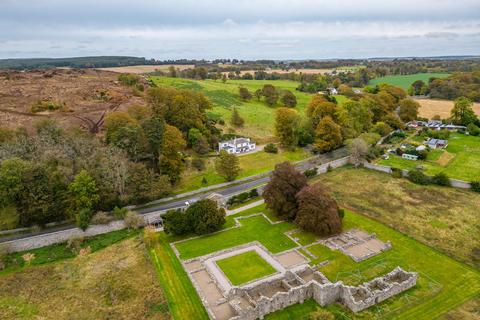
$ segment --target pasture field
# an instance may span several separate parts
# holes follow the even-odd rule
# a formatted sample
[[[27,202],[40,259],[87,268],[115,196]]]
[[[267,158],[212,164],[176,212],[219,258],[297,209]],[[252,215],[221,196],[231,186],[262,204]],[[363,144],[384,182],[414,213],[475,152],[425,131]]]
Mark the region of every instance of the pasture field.
[[[419,272],[419,279],[416,287],[392,299],[386,301],[377,306],[356,314],[338,305],[330,305],[327,309],[339,316],[344,315],[351,319],[431,319],[440,316],[480,294],[480,276],[479,272],[379,222],[347,210],[344,220],[344,229],[358,228],[377,235],[382,241],[391,241],[392,249],[362,262],[356,263],[348,257],[337,251],[333,251],[319,244],[314,244],[307,248],[319,258],[312,260],[312,264],[327,260],[331,261],[319,269],[332,281],[341,280],[348,284],[359,284],[390,271],[398,265],[405,269]],[[297,227],[289,222],[272,225],[262,215],[240,219],[241,226],[221,232],[181,242],[176,244],[182,259],[188,259],[256,240],[260,242],[274,253],[282,252],[297,245],[283,233]],[[288,315],[298,315],[300,319],[316,308],[316,303],[308,301],[307,304],[295,306],[271,315],[266,319],[288,319]],[[266,206],[262,205],[229,217],[224,228],[231,227],[233,218],[240,215],[244,216],[264,211]],[[181,238],[172,236],[162,237],[162,242],[167,243]],[[179,261],[158,261],[164,266]],[[305,244],[312,243],[306,235],[303,239]],[[387,207],[378,210],[389,211]],[[170,288],[164,288],[167,292]]]
[[[417,161],[407,160],[395,155],[390,155],[390,159],[380,159],[377,163],[382,165],[391,166],[396,168],[409,170],[414,168],[419,165],[423,166],[425,174],[434,175],[440,172],[447,174],[451,178],[463,180],[468,182],[480,180],[480,137],[470,136],[457,133],[452,133],[448,139],[448,147],[444,150],[435,150],[430,153],[426,160],[419,160]]]
[[[216,261],[216,263],[233,285],[240,285],[272,274],[276,272],[276,269],[274,268],[267,262],[255,251],[247,251],[247,252],[234,256]]]
[[[398,179],[386,174],[371,170],[342,167],[316,177],[314,181],[319,181],[326,185],[339,204],[372,218],[405,234],[425,244],[435,248],[458,260],[465,262],[473,266],[480,267],[480,257],[474,253],[480,246],[480,221],[478,217],[478,209],[480,205],[480,194],[455,188],[435,186],[434,185],[424,186],[417,185],[405,179]]]
[[[419,110],[419,116],[424,118],[431,119],[435,116],[439,115],[441,119],[449,119],[451,110],[454,106],[454,101],[433,99],[415,99],[420,104],[421,108]],[[473,108],[474,112],[480,117],[480,103],[474,103]]]
[[[6,319],[148,319],[170,319],[168,306],[159,283],[156,279],[156,273],[145,252],[138,237],[134,237],[119,242],[99,251],[86,255],[79,255],[71,259],[22,268],[4,275],[0,275],[0,319]]]
[[[209,98],[213,105],[212,109],[208,111],[211,117],[222,118],[225,122],[224,132],[233,132],[253,138],[259,144],[270,142],[275,140],[274,133],[274,128],[275,112],[276,108],[281,106],[280,101],[273,107],[267,106],[264,101],[258,101],[255,97],[248,101],[242,101],[239,96],[238,90],[239,86],[245,86],[251,93],[267,84],[271,84],[282,90],[290,90],[297,98],[297,104],[296,109],[303,117],[305,108],[310,99],[311,95],[306,93],[296,91],[297,82],[280,80],[271,81],[265,80],[229,80],[225,83],[219,80],[207,80],[199,81],[176,78],[158,77],[151,78],[158,86],[169,86],[197,90],[201,91]],[[235,128],[230,123],[233,107],[237,107],[240,115],[245,121],[245,125],[241,128]]]
[[[275,164],[287,161],[295,162],[303,160],[311,156],[310,153],[301,149],[297,149],[294,151],[282,151],[280,150],[278,154],[267,153],[262,150],[254,153],[242,155],[238,157],[240,164],[241,171],[238,178],[243,178],[267,172],[274,169]],[[181,193],[190,191],[211,185],[225,182],[225,179],[217,174],[214,163],[216,158],[208,157],[210,158],[204,158],[206,167],[202,172],[194,168],[190,168],[183,173],[182,178],[175,189],[175,193]],[[206,184],[202,183],[203,178],[205,178],[207,182]]]
[[[374,86],[378,84],[385,83],[400,87],[406,90],[410,87],[412,83],[418,80],[422,80],[426,83],[428,83],[429,79],[433,77],[440,78],[444,78],[449,76],[449,73],[416,73],[418,74],[404,75],[395,75],[382,77],[373,79],[369,81],[368,85]]]

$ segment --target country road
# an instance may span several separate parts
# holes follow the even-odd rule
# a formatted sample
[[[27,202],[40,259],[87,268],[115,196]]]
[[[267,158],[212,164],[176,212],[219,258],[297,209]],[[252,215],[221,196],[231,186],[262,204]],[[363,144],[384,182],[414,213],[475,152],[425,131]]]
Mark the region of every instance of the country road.
[[[269,180],[269,175],[262,174],[259,178],[252,177],[249,181],[209,192],[207,194],[214,192],[223,196],[228,197],[267,183]],[[165,203],[159,203],[148,207],[134,210],[141,214],[144,214],[184,207],[186,201],[192,203],[197,201],[206,195],[205,193],[199,193],[177,200],[170,201]],[[327,162],[342,158],[347,155],[347,149],[344,147],[325,154],[320,155],[300,162],[296,164],[296,167],[300,172]],[[0,237],[0,243],[15,240],[62,231],[76,228],[76,224],[67,224],[42,230],[34,234],[30,233],[26,234],[18,234],[10,236]],[[177,198],[181,198],[180,194]]]

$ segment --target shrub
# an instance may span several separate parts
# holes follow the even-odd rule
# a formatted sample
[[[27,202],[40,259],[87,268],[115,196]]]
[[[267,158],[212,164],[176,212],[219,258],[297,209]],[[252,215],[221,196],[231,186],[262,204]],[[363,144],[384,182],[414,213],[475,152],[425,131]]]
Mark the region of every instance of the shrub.
[[[467,129],[470,135],[475,136],[479,136],[480,134],[480,128],[473,123],[470,123],[467,127]]]
[[[201,182],[203,186],[204,185],[207,185],[208,183],[207,179],[204,177],[203,177]]]
[[[392,177],[397,178],[401,178],[403,177],[403,173],[401,169],[392,167],[391,169],[392,173]]]
[[[343,208],[339,208],[338,211],[338,216],[342,219],[344,218],[345,214],[345,210]]]
[[[422,185],[426,185],[430,183],[430,181],[429,177],[425,175],[422,171],[418,170],[410,170],[408,173],[408,179],[414,183]]]
[[[148,226],[144,228],[143,239],[143,241],[147,247],[151,247],[155,245],[155,243],[158,243],[159,239],[159,234],[155,229],[153,226]]]
[[[437,139],[448,139],[450,135],[450,131],[446,129],[441,129],[443,130],[428,130],[427,133],[428,136]]]
[[[104,225],[110,223],[113,219],[114,218],[107,213],[108,212],[99,211],[93,216],[91,220],[91,224],[96,225]]]
[[[135,85],[140,81],[140,77],[138,75],[132,74],[122,74],[118,76],[118,79],[120,83],[127,86],[131,86]]]
[[[451,186],[451,183],[449,177],[444,173],[439,173],[432,177],[431,183],[442,186]]]
[[[259,196],[258,190],[255,188],[251,190],[250,189],[249,196],[250,194],[250,198],[254,198]]]
[[[82,209],[76,216],[76,223],[78,227],[84,231],[87,229],[90,223],[92,215],[92,213],[90,209]]]
[[[40,100],[36,102],[31,106],[31,112],[34,113],[46,111],[53,111],[61,109],[67,107],[63,104],[49,101],[44,101]]]
[[[127,228],[132,229],[138,229],[144,225],[144,220],[143,216],[142,216],[136,212],[132,211],[128,211],[124,218],[124,222]]]
[[[68,239],[67,244],[67,248],[71,250],[75,254],[79,252],[81,248],[81,246],[85,240],[86,239],[82,236],[72,236]]]
[[[311,178],[317,175],[318,173],[318,171],[316,167],[310,169],[308,169],[304,171],[304,175],[308,178]]]
[[[276,153],[274,154],[278,153],[278,148],[275,144],[271,143],[267,143],[269,144],[265,145],[264,150],[265,152],[270,153]]]
[[[126,214],[128,213],[128,209],[124,207],[125,208],[119,208],[117,205],[113,210],[113,214],[114,214],[116,218],[121,219],[125,218]]]
[[[475,181],[471,182],[471,190],[476,192],[480,192],[480,181]]]
[[[196,158],[192,160],[192,166],[199,171],[203,171],[205,168],[205,164],[204,160],[199,158]]]

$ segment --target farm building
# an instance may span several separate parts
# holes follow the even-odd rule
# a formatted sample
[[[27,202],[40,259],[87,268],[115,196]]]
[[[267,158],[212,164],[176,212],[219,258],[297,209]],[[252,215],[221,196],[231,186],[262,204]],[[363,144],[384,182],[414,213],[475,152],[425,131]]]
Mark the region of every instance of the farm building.
[[[256,146],[255,142],[253,142],[248,138],[236,138],[229,140],[220,142],[218,151],[221,152],[220,151],[224,150],[229,153],[232,154],[236,154],[243,153],[255,150]]]
[[[447,140],[430,138],[425,144],[427,146],[431,149],[444,148],[448,145],[448,141]]]

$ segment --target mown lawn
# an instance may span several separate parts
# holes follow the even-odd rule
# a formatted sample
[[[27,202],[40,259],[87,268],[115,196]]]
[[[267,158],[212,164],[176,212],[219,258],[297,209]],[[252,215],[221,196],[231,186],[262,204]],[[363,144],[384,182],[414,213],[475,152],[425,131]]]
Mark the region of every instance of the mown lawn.
[[[295,247],[297,245],[283,233],[296,228],[296,226],[286,222],[273,225],[262,216],[254,216],[240,220],[241,228],[235,228],[211,235],[207,235],[199,238],[195,238],[191,240],[178,243],[176,245],[182,259],[189,259],[247,243],[257,240],[269,250],[273,253],[281,252]]]
[[[271,84],[281,90],[290,90],[297,98],[297,103],[296,110],[303,116],[304,110],[312,95],[294,90],[299,86],[298,82],[282,80],[228,80],[225,84],[221,81],[207,80],[200,81],[176,78],[160,77],[153,77],[151,78],[158,86],[169,86],[197,90],[201,91],[209,98],[213,105],[212,109],[208,111],[212,116],[223,118],[226,123],[225,132],[232,130],[238,134],[247,136],[252,138],[258,143],[266,143],[274,140],[274,121],[276,108],[282,106],[280,100],[276,106],[271,107],[267,106],[263,100],[258,101],[255,97],[249,101],[242,101],[239,96],[238,90],[239,86],[243,86],[249,89],[251,93],[267,84]],[[238,111],[245,121],[244,127],[240,128],[235,128],[230,125],[230,120],[233,107],[237,107]]]
[[[418,80],[422,80],[428,84],[429,79],[433,77],[438,78],[444,78],[450,75],[447,73],[416,73],[418,74],[404,75],[396,75],[388,76],[377,78],[370,80],[368,84],[373,86],[378,84],[385,83],[400,87],[406,90],[410,87],[412,83]]]
[[[444,150],[435,150],[431,152],[425,161],[420,160],[416,161],[407,160],[391,154],[388,160],[382,159],[378,161],[378,164],[390,166],[397,168],[410,170],[420,165],[423,166],[426,174],[433,175],[440,172],[446,173],[449,177],[466,181],[473,181],[480,180],[480,137],[470,136],[457,133],[453,133],[448,140],[448,147]],[[443,153],[448,152],[448,154]]]
[[[272,274],[277,271],[255,251],[248,251],[231,257],[216,261],[218,266],[227,277],[233,285],[240,285]]]
[[[282,162],[287,161],[295,162],[303,160],[311,156],[311,154],[301,149],[297,149],[294,151],[281,151],[277,154],[273,154],[262,151],[254,153],[238,156],[241,170],[238,179],[263,173],[273,170],[275,165]],[[219,184],[227,181],[225,179],[217,174],[214,163],[216,158],[205,158],[206,166],[205,170],[201,171],[191,168],[184,173],[180,182],[175,189],[175,193],[181,193],[194,190],[211,185]],[[207,183],[201,183],[204,177]]]

